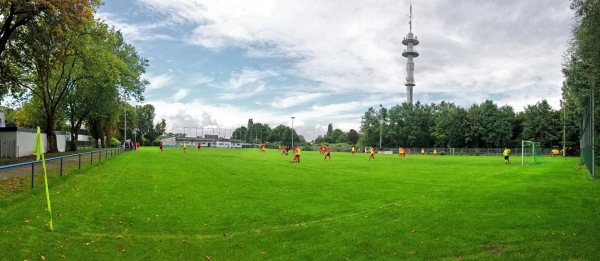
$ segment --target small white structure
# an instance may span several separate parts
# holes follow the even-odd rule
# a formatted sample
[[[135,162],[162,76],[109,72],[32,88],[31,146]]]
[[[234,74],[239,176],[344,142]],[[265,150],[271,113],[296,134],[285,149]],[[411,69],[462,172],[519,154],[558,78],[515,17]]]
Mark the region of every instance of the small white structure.
[[[0,158],[12,158],[33,155],[33,151],[32,150],[34,141],[36,137],[37,130],[17,127],[5,127],[0,129]],[[66,135],[61,132],[56,132],[57,140],[57,147],[60,152],[64,152],[66,148]],[[47,133],[41,133],[44,152],[46,152],[48,147],[47,138]]]
[[[0,128],[6,127],[5,126],[5,112],[1,111],[0,112]]]

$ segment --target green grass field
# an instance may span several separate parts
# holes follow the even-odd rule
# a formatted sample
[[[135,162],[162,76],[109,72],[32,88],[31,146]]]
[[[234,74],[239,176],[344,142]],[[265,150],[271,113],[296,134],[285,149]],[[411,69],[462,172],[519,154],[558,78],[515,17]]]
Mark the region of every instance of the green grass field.
[[[55,231],[49,232],[46,222],[48,216],[43,186],[0,194],[0,260],[77,260],[407,260],[600,260],[600,187],[598,181],[591,181],[585,171],[576,169],[579,158],[546,158],[544,165],[521,166],[518,157],[512,156],[513,164],[505,165],[502,157],[432,156],[409,155],[406,160],[398,160],[396,155],[376,155],[376,161],[368,161],[368,154],[332,153],[332,161],[324,161],[319,152],[303,152],[300,164],[290,164],[291,156],[281,156],[275,149],[260,154],[257,149],[189,149],[184,155],[181,148],[167,148],[161,153],[155,148],[143,148],[134,152],[128,152],[81,171],[72,169],[62,177],[55,175],[49,178]]]

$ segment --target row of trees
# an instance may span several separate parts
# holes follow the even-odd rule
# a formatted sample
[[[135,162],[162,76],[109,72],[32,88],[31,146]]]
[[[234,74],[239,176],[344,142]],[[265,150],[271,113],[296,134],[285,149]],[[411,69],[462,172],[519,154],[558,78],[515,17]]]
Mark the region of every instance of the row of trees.
[[[325,144],[323,143],[329,144],[340,143],[357,144],[359,138],[359,134],[355,129],[351,129],[347,132],[345,132],[340,129],[333,129],[333,124],[329,123],[327,131],[325,135],[320,135],[315,139],[314,143],[317,144]]]
[[[261,143],[290,144],[292,143],[292,134],[293,138],[294,144],[302,144],[306,142],[302,135],[298,135],[296,131],[289,127],[282,125],[272,128],[267,124],[259,123],[254,123],[253,119],[249,119],[247,125],[236,128],[230,136],[234,139],[239,139],[249,143]]]
[[[143,93],[148,82],[140,78],[148,65],[147,60],[139,56],[134,47],[125,42],[121,33],[94,18],[95,11],[100,4],[99,0],[33,0],[29,1],[1,1],[0,6],[1,29],[0,34],[0,96],[4,97],[10,94],[18,101],[25,101],[16,114],[15,121],[18,126],[41,126],[48,135],[48,152],[57,152],[57,147],[55,130],[68,130],[71,134],[70,150],[77,150],[77,135],[85,124],[93,137],[104,145],[106,138],[121,137],[122,133],[138,131],[149,138],[160,136],[160,126],[153,126],[154,108],[150,105],[140,106],[139,110],[126,103],[130,99],[143,102]],[[120,127],[126,113],[131,119],[126,131]]]
[[[556,111],[544,100],[534,105],[527,106],[523,112],[515,113],[511,106],[499,106],[489,100],[479,104],[475,104],[468,108],[463,108],[452,103],[444,102],[437,104],[410,104],[404,103],[388,109],[382,106],[378,111],[371,107],[362,118],[359,145],[379,147],[380,142],[382,147],[396,147],[400,146],[411,147],[509,147],[519,146],[521,140],[536,140],[546,147],[562,144],[563,134],[563,124],[560,111]],[[579,133],[577,125],[569,121],[566,133],[570,146],[576,142]]]
[[[595,106],[596,110],[593,115],[598,115],[600,108],[598,100],[600,96],[600,48],[597,47],[600,42],[600,1],[590,0],[572,0],[571,9],[575,11],[575,21],[572,32],[573,36],[568,49],[565,53],[565,60],[563,64],[563,73],[565,80],[562,87],[563,95],[563,107],[566,109],[565,116],[568,120],[576,120],[581,121],[581,116],[587,99],[591,97],[595,97]],[[599,125],[598,121],[595,121],[594,131],[596,135],[595,148],[596,162],[600,162],[600,135],[598,135]]]

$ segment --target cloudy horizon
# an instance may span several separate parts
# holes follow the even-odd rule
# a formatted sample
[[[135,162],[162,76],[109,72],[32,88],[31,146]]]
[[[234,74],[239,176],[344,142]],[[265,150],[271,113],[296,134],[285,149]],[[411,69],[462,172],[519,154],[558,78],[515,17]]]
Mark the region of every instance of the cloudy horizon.
[[[145,101],[156,108],[156,122],[165,118],[168,130],[185,127],[234,129],[245,125],[249,119],[275,127],[280,124],[291,126],[291,116],[295,117],[294,128],[309,141],[326,132],[328,124],[346,131],[352,129],[359,130],[361,117],[371,107],[377,108],[381,104],[387,108],[406,102],[406,58],[401,56],[405,47],[401,42],[408,32],[409,1],[292,1],[144,0],[123,1],[106,0],[97,15],[108,24],[122,31],[125,38],[150,64],[144,77],[150,82],[144,95]],[[415,60],[414,102],[429,103],[448,101],[466,108],[490,99],[500,106],[511,105],[516,112],[545,98],[555,109],[559,108],[562,81],[561,62],[569,40],[573,14],[568,2],[556,0],[532,1],[462,1],[436,0],[413,3],[413,32],[421,43],[414,48],[421,54]]]

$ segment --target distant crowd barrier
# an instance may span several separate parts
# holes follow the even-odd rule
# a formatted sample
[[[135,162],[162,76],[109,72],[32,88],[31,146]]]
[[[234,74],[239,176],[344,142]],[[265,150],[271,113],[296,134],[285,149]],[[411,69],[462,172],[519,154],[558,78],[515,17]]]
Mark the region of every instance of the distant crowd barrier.
[[[93,165],[95,161],[101,162],[103,157],[105,159],[111,158],[124,152],[123,148],[113,148],[109,149],[99,150],[94,151],[49,158],[45,159],[47,170],[52,171],[59,170],[60,176],[62,176],[64,166],[72,166],[76,164],[78,165],[78,169],[81,170],[82,162],[86,162],[89,161],[90,165]],[[12,177],[23,176],[27,175],[30,169],[31,177],[31,187],[34,188],[34,183],[36,171],[42,173],[41,159],[36,161],[32,161],[0,166],[0,179],[4,179]]]

